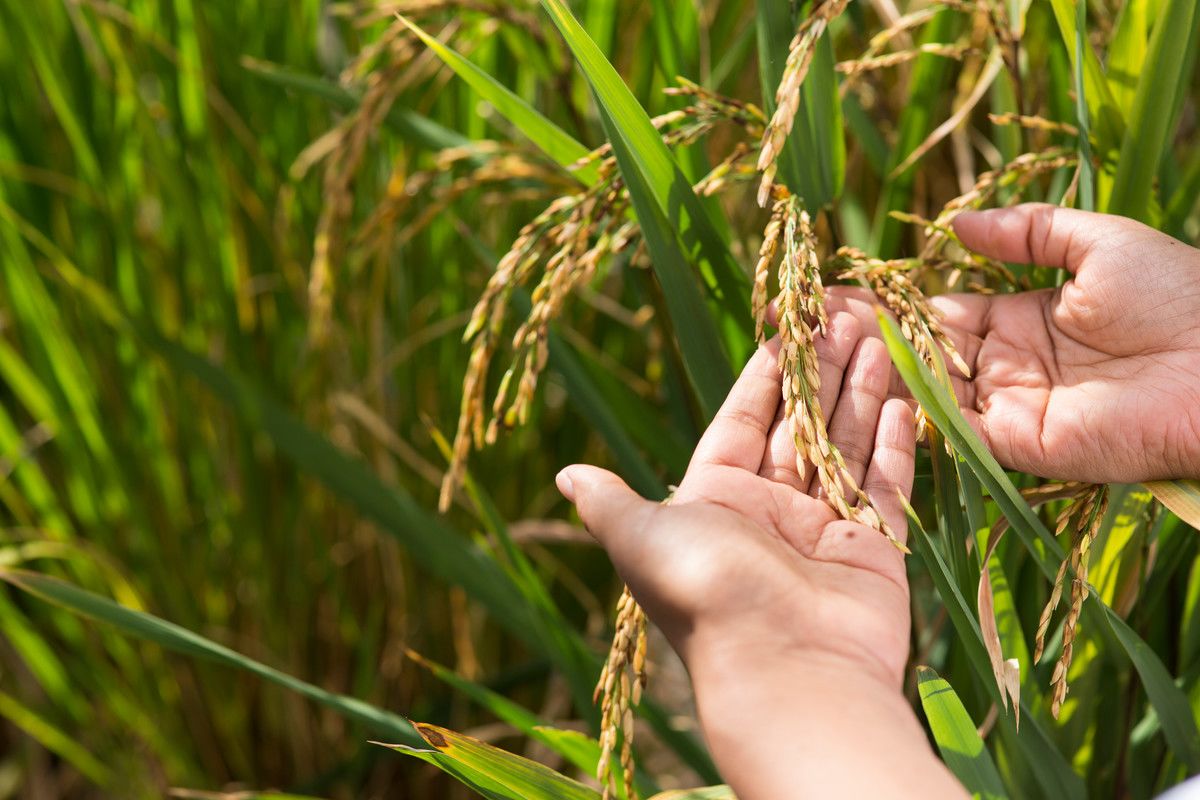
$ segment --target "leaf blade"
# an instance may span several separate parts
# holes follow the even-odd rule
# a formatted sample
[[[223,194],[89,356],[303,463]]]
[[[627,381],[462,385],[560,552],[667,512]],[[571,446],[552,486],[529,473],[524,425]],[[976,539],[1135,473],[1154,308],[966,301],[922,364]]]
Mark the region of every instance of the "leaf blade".
[[[948,768],[974,797],[990,800],[1009,797],[990,754],[960,699],[951,686],[931,668],[920,665],[917,669],[918,693],[936,744]]]

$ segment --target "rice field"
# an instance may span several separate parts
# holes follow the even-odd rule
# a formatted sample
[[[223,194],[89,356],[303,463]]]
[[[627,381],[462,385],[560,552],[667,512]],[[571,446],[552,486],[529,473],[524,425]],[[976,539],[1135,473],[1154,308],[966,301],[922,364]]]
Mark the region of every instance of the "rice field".
[[[979,797],[1150,798],[1200,770],[1200,484],[1097,485],[1053,482],[999,469],[944,394],[958,357],[928,299],[951,290],[994,294],[1061,285],[1062,271],[1001,263],[964,250],[950,225],[962,211],[1035,200],[1132,216],[1190,244],[1200,240],[1200,4],[1193,0],[916,0],[649,0],[312,0],[199,3],[192,0],[0,0],[0,594],[0,798],[643,797],[723,783],[697,731],[687,676],[553,485],[559,468],[580,461],[610,466],[644,496],[664,500],[755,342],[778,329],[785,343],[784,398],[799,457],[810,460],[837,510],[895,536],[853,484],[823,425],[813,351],[829,286],[858,285],[895,313],[888,347],[925,416],[909,536],[914,638],[906,693],[955,775]],[[720,787],[672,798],[732,797]]]

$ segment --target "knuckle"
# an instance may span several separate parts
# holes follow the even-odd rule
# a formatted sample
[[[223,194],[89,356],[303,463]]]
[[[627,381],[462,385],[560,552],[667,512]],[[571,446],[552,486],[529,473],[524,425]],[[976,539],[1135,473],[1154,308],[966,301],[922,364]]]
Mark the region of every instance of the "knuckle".
[[[746,428],[757,434],[764,434],[768,432],[770,423],[756,415],[740,407],[721,409],[717,416],[723,421]]]

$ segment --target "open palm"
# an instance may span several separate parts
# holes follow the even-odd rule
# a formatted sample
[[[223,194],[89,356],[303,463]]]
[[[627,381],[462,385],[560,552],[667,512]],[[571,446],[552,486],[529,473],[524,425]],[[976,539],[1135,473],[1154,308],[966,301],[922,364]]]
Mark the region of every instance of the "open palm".
[[[1006,295],[947,295],[933,301],[945,316],[945,327],[974,374],[955,383],[965,415],[1004,466],[1048,477],[1100,482],[1131,482],[1200,475],[1200,252],[1133,220],[1036,204],[960,216],[955,229],[966,246],[994,259],[1068,269],[1072,276],[1061,288]],[[861,319],[869,312],[865,298],[854,290],[838,290],[839,301]]]
[[[800,660],[817,657],[870,671],[898,686],[908,651],[908,592],[902,556],[878,531],[839,519],[822,499],[809,471],[797,471],[794,446],[786,423],[781,420],[777,342],[754,355],[698,447],[685,477],[669,506],[643,500],[610,472],[580,465],[563,470],[559,484],[576,505],[585,524],[608,550],[624,580],[688,664],[696,651],[762,652],[764,644]],[[819,344],[823,354],[822,407],[829,410],[830,436],[844,451],[850,470],[897,532],[907,527],[896,491],[910,492],[913,467],[913,419],[906,403],[885,403],[890,363],[880,341],[862,338],[858,321],[846,313],[832,320],[829,336]]]

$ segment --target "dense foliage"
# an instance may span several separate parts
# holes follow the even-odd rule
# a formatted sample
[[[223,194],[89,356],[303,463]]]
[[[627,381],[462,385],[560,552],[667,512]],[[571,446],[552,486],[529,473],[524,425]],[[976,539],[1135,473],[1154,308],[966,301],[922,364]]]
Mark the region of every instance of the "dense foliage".
[[[773,213],[760,207],[760,166],[776,169],[774,197],[808,219],[827,280],[875,281],[914,267],[913,298],[948,290],[1007,291],[1059,283],[1056,271],[982,263],[954,249],[944,225],[955,207],[1040,199],[1132,215],[1190,243],[1200,236],[1199,4],[1193,0],[1027,0],[896,4],[889,0],[803,6],[783,0],[439,0],[198,3],[193,0],[0,0],[0,469],[0,797],[140,797],[271,788],[320,797],[471,796],[440,769],[497,797],[599,796],[590,789],[457,736],[462,731],[593,785],[601,721],[592,699],[621,585],[553,488],[556,469],[577,460],[612,465],[645,495],[663,497],[754,340],[755,264]],[[1149,797],[1200,769],[1200,573],[1195,531],[1141,486],[1054,486],[997,469],[941,396],[930,347],[911,351],[896,329],[891,351],[928,415],[930,445],[918,464],[913,545],[914,634],[910,693],[955,772],[981,795]],[[654,637],[636,744],[641,792],[720,782],[690,723],[685,675]],[[1070,693],[1055,716],[1064,611],[1052,618],[1041,663],[1030,657],[1059,562],[1087,538],[1093,594],[1068,628]],[[988,646],[1019,662],[1019,730]],[[789,79],[797,119],[788,136],[777,136],[775,89]],[[1187,518],[1200,489],[1181,484],[1154,488]],[[1003,515],[1012,527],[985,565],[980,557]],[[367,743],[371,739],[415,747],[431,766]],[[796,31],[810,61],[797,81]],[[555,255],[582,225],[583,244]],[[759,163],[764,139],[779,156]]]

